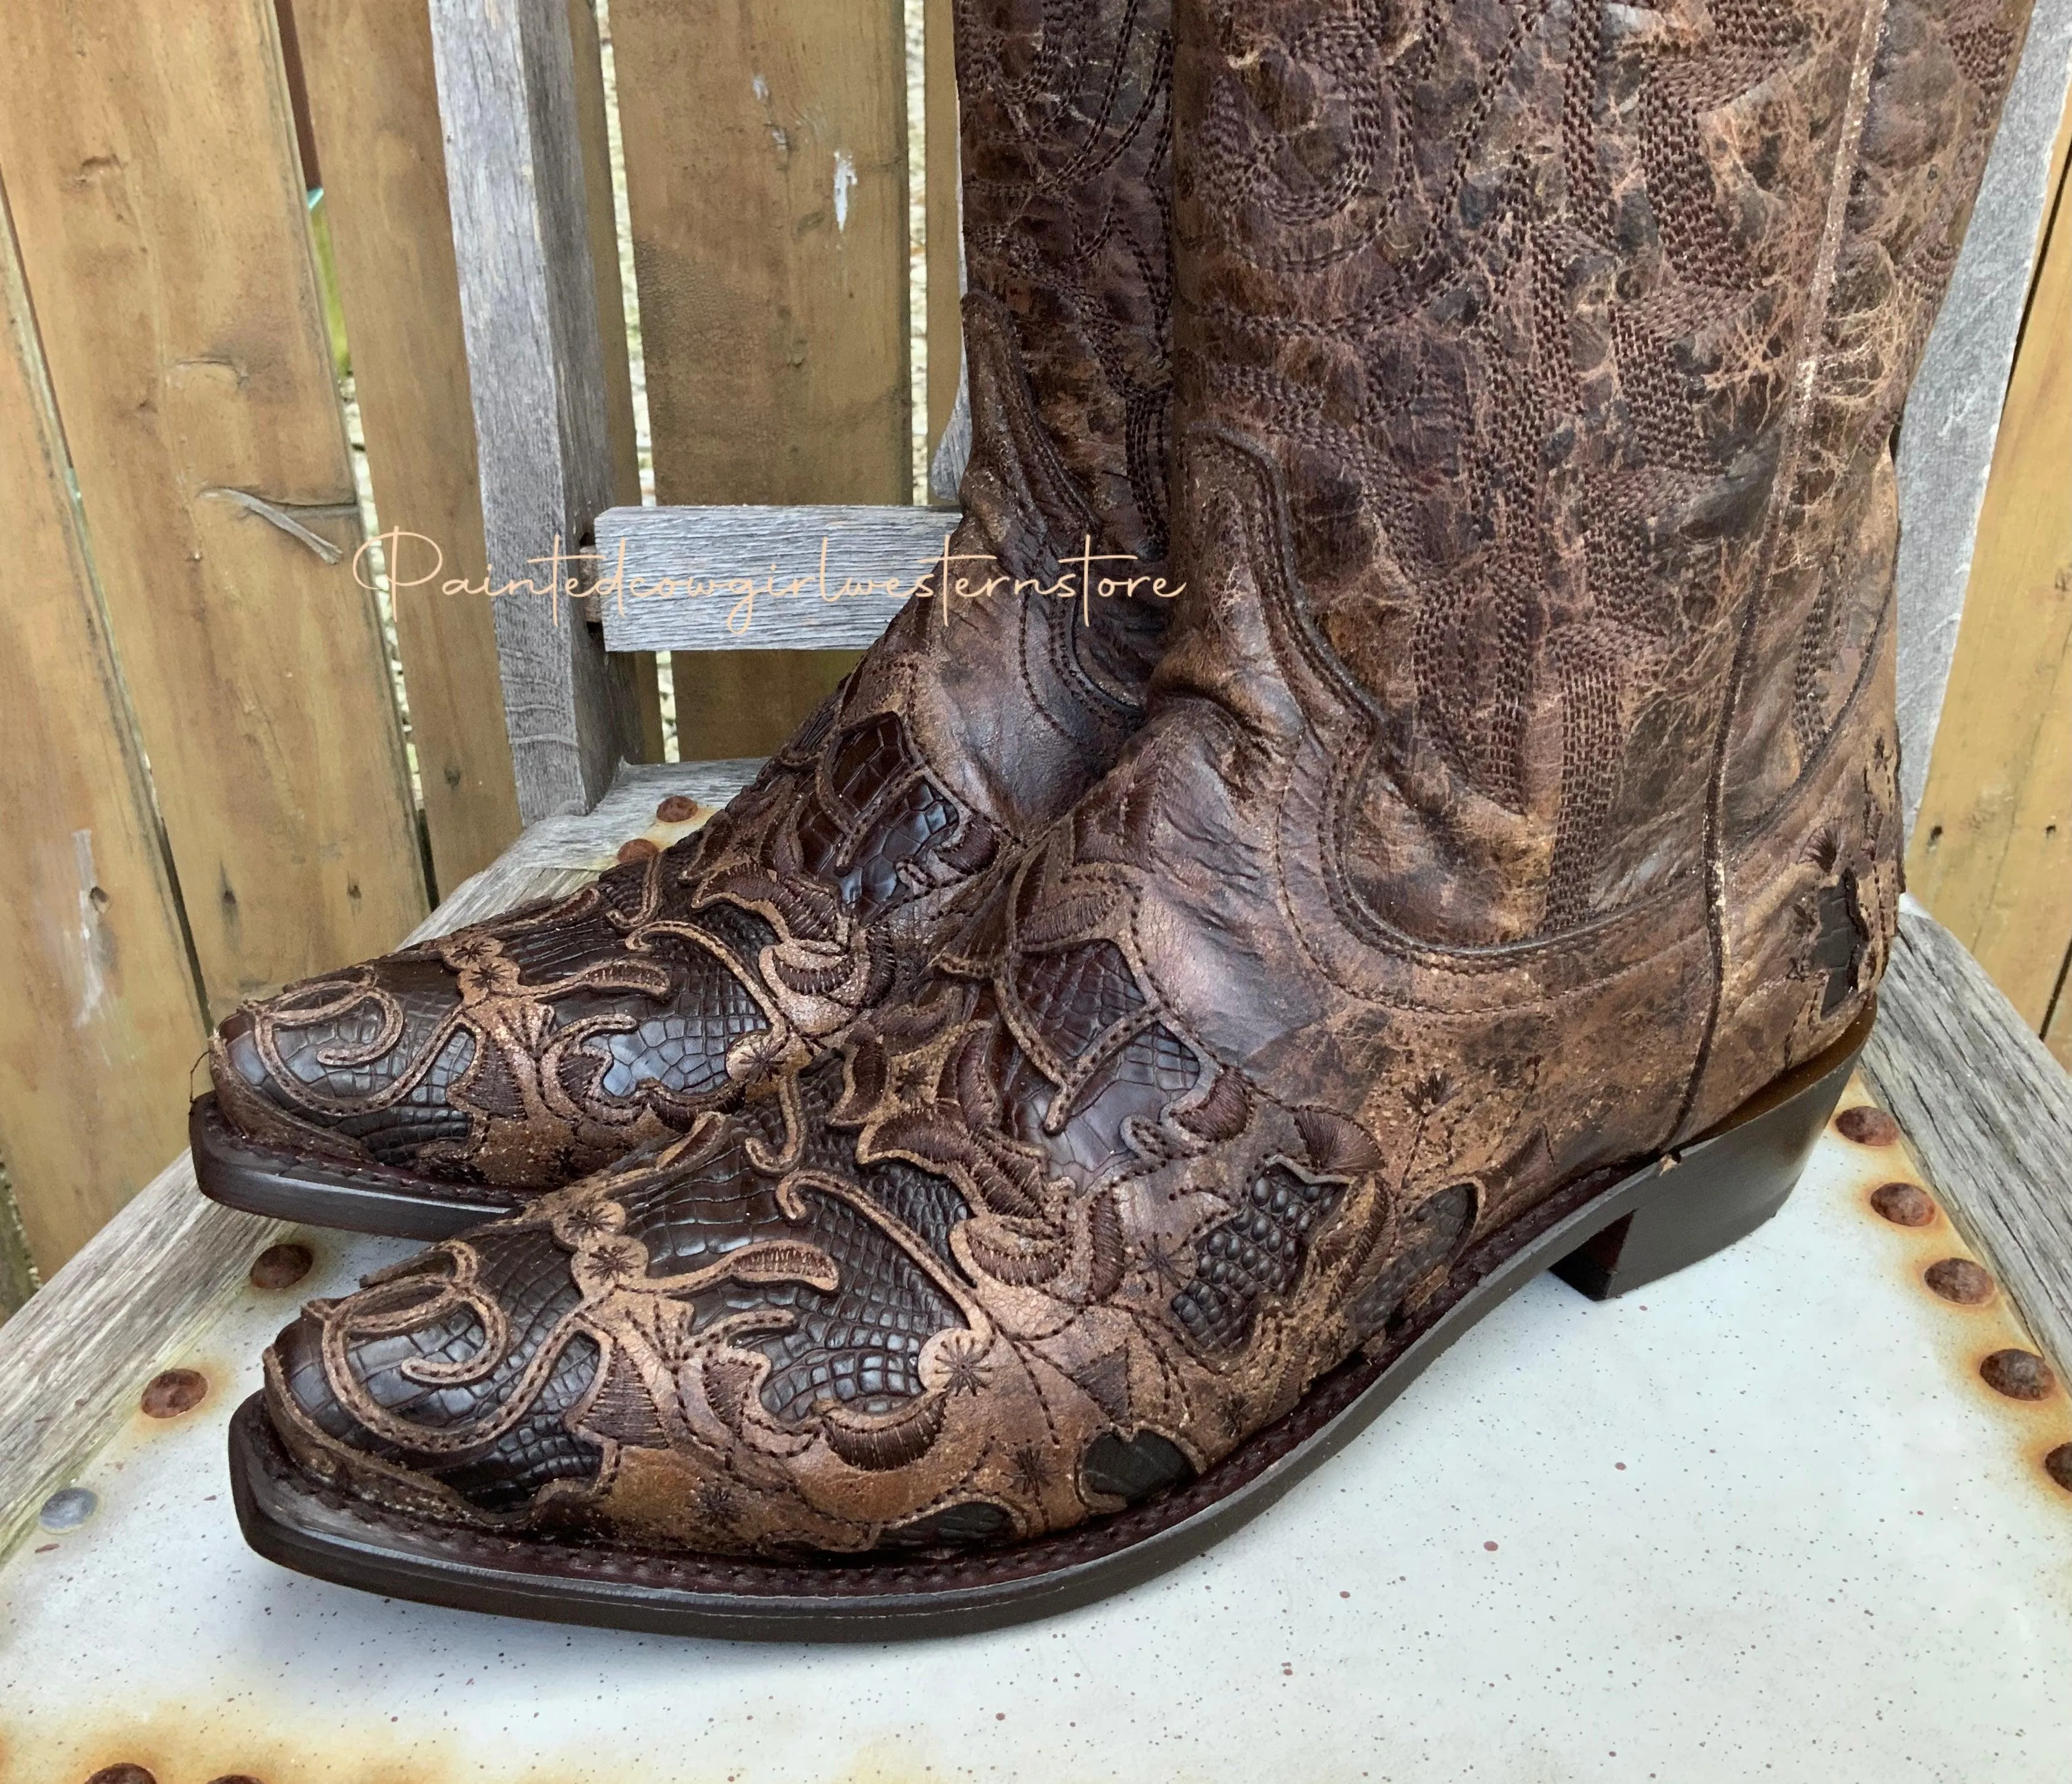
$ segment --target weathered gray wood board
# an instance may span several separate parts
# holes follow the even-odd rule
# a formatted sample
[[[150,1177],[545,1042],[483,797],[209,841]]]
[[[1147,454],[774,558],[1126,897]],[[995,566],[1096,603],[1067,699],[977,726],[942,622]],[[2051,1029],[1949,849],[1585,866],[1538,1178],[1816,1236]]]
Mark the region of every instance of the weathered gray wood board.
[[[609,786],[618,760],[639,753],[639,721],[628,666],[610,664],[598,632],[570,612],[552,561],[556,545],[573,554],[614,495],[605,372],[592,261],[572,46],[564,0],[433,0],[433,37],[491,586],[527,580],[552,593],[511,592],[494,602],[500,668],[522,820],[586,809]]]
[[[1902,900],[1900,937],[1881,993],[1881,1013],[1864,1056],[1864,1069],[1879,1099],[1897,1119],[1930,1183],[1969,1243],[1985,1258],[2020,1309],[2041,1348],[2063,1371],[2072,1367],[2072,1081],[1968,952],[1911,898]]]
[[[610,791],[589,813],[550,818],[531,827],[491,869],[462,886],[441,910],[462,909],[450,927],[508,906],[492,902],[515,877],[553,869],[593,874],[610,863],[622,843],[652,831],[656,841],[674,841],[682,830],[657,824],[656,807],[671,795],[687,796],[715,811],[730,801],[763,765],[758,759],[717,762],[622,766]]]
[[[2052,150],[2072,73],[2072,0],[2036,0],[2023,57],[2011,88],[1959,261],[1902,420],[1897,466],[1902,523],[1897,570],[1897,680],[1902,813],[1910,832],[1921,802],[1956,643],[1980,516],[2045,204]]]
[[[93,1453],[128,1411],[154,1369],[189,1343],[215,1304],[245,1272],[259,1252],[291,1227],[221,1206],[199,1195],[188,1156],[184,1153],[140,1192],[0,1329],[0,1555],[10,1550],[32,1525],[39,1507]]]
[[[940,561],[961,516],[953,509],[880,505],[734,506],[612,508],[598,517],[598,612],[606,645],[613,651],[861,648],[874,643],[901,606],[901,594]],[[998,566],[959,563],[952,573],[977,582],[998,572]]]

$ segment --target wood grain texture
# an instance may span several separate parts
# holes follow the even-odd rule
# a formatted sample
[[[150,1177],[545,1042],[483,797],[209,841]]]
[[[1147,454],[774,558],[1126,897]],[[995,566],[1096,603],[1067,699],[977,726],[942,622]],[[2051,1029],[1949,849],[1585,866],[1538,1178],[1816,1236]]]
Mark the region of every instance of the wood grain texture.
[[[213,1309],[237,1288],[257,1253],[293,1228],[220,1206],[199,1194],[188,1156],[183,1151],[0,1328],[0,1536],[1,1556],[32,1526],[38,1507],[101,1446],[156,1368],[187,1347]],[[533,899],[563,896],[585,884],[625,837],[641,834],[661,798],[684,793],[709,806],[723,804],[761,765],[748,762],[628,767],[594,812],[552,819],[532,828],[491,867],[464,882],[408,938],[416,943]],[[66,1383],[62,1396],[51,1394],[53,1379]]]
[[[187,1153],[165,1168],[0,1328],[0,1556],[28,1532],[45,1498],[69,1481],[136,1404],[137,1397],[155,1370],[190,1343],[211,1310],[243,1278],[257,1253],[294,1228],[224,1207],[200,1196]]]
[[[954,43],[955,0],[924,0],[925,209],[927,282],[927,442],[931,464],[956,405],[963,372],[960,303],[962,282],[960,138]]]
[[[808,649],[781,652],[747,648],[709,655],[688,649],[671,659],[680,751],[688,759],[720,757],[722,752],[777,753],[855,665],[858,654],[852,650]]]
[[[1897,1120],[1926,1178],[1968,1243],[1988,1262],[2062,1378],[2072,1370],[2072,1077],[2068,1077],[1980,964],[1910,897],[1902,901],[1899,935],[1880,996],[1881,1010],[1863,1061],[1878,1099]]]
[[[905,503],[911,499],[904,71],[901,10],[895,0],[721,0],[693,10],[668,0],[615,0],[612,17],[658,497],[662,503]],[[687,758],[767,754],[788,736],[853,660],[795,652],[674,661],[680,754]]]
[[[29,570],[0,606],[0,655],[10,666],[9,694],[0,701],[0,827],[10,859],[9,920],[0,925],[0,978],[11,990],[0,1005],[0,1145],[31,1252],[43,1272],[52,1272],[143,1185],[179,1142],[186,1075],[205,1042],[206,1026],[157,835],[149,791],[69,489],[61,430],[49,393],[2,197],[0,200],[0,534]]]
[[[611,500],[615,504],[638,505],[640,500],[638,445],[613,191],[601,40],[593,0],[566,0],[576,114],[582,161],[584,218],[589,244],[604,387],[605,430],[610,458]]]
[[[335,259],[379,524],[401,535],[387,547],[398,646],[408,694],[430,845],[438,886],[447,889],[492,862],[520,828],[498,670],[493,615],[487,598],[442,595],[444,578],[484,579],[486,564],[474,435],[426,0],[298,0],[297,15],[313,125],[319,139]]]
[[[315,281],[270,0],[230,0],[210,6],[82,9],[60,0],[18,0],[0,10],[0,60],[18,72],[0,110],[0,162],[120,663],[132,698],[212,1014],[284,981],[386,949],[425,912],[425,889],[393,697],[372,599],[352,575],[359,516]]]
[[[901,9],[891,0],[725,0],[691,9],[669,0],[616,0],[613,24],[659,499],[678,502],[902,502],[911,496],[906,244],[905,93]]]
[[[874,641],[898,609],[898,600],[885,591],[888,582],[906,590],[941,557],[960,516],[954,511],[915,506],[736,506],[615,508],[599,516],[597,529],[603,582],[598,603],[605,638],[613,650],[773,652],[777,650],[860,650]],[[980,566],[960,565],[956,572],[979,580],[989,572]]]
[[[643,746],[628,676],[606,662],[601,638],[558,597],[567,569],[554,554],[577,553],[613,494],[613,470],[573,48],[565,0],[431,0],[431,26],[475,424],[483,523],[492,582],[533,584],[495,599],[494,622],[520,813],[527,820],[589,807],[607,787],[619,761]]]
[[[593,0],[566,0],[578,127],[582,155],[585,202],[604,379],[606,439],[610,448],[611,501],[635,506],[641,499],[638,444],[609,144],[608,100],[603,78],[602,42]],[[660,763],[665,755],[657,666],[651,652],[606,660],[631,705],[639,742],[630,754],[634,761]]]
[[[1902,816],[1910,832],[1919,810],[1955,651],[2001,409],[2049,191],[2053,144],[2072,76],[2072,5],[2046,0],[2032,10],[2028,35],[1948,290],[1905,410],[1897,460],[1901,524],[1896,576],[1898,617],[1897,676]]]
[[[2000,425],[1949,689],[1907,865],[1910,888],[1983,966],[2033,1030],[2049,1018],[2072,947],[2072,231],[2061,180],[2060,194]]]
[[[636,837],[647,837],[666,845],[701,825],[703,818],[724,807],[764,765],[758,758],[739,760],[623,766],[613,787],[590,813],[553,817],[532,827],[498,865],[498,872],[515,873],[554,868],[594,874],[613,864],[622,845]],[[701,808],[702,816],[693,822],[671,824],[660,821],[657,807],[671,796],[689,797]]]

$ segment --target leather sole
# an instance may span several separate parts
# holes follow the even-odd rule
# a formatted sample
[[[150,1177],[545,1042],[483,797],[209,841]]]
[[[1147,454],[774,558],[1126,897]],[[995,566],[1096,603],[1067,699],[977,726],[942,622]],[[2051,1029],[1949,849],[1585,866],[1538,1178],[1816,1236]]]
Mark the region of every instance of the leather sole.
[[[1835,1047],[1777,1083],[1708,1134],[1634,1170],[1577,1181],[1464,1257],[1440,1295],[1375,1354],[1358,1354],[1319,1382],[1297,1409],[1190,1482],[1155,1500],[1057,1535],[990,1549],[789,1563],[643,1553],[596,1543],[502,1536],[389,1513],[322,1486],[301,1473],[276,1437],[260,1396],[243,1404],[231,1422],[230,1458],[235,1506],[247,1542],[263,1556],[306,1574],[386,1595],[490,1613],[705,1638],[872,1640],[971,1632],[1057,1613],[1128,1588],[1194,1556],[1259,1513],[1365,1428],[1455,1340],[1538,1272],[1550,1268],[1595,1299],[1626,1293],[1706,1256],[1753,1231],[1783,1206],[1837,1103],[1873,1019],[1868,1011]]]
[[[446,1184],[393,1167],[353,1162],[253,1140],[227,1120],[212,1091],[191,1103],[189,1121],[190,1145],[198,1186],[212,1200],[254,1214],[322,1227],[434,1242],[516,1211],[526,1198],[489,1187]]]

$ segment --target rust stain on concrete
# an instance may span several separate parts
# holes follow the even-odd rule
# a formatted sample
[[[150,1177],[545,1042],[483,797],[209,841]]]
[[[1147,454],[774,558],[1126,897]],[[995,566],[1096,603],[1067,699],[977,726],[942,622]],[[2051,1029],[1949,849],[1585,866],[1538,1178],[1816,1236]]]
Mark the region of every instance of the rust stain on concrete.
[[[106,1784],[144,1784],[140,1772],[157,1784],[621,1784],[635,1776],[667,1778],[670,1784],[720,1784],[730,1777],[754,1775],[753,1763],[701,1764],[687,1770],[667,1753],[667,1729],[639,1739],[631,1729],[608,1750],[594,1745],[573,1751],[543,1741],[532,1749],[514,1732],[508,1753],[491,1753],[455,1735],[413,1733],[399,1725],[329,1725],[284,1733],[295,1718],[292,1709],[249,1697],[212,1715],[209,1706],[171,1701],[93,1728],[70,1727],[52,1741],[41,1732],[0,1729],[0,1779],[9,1784],[89,1784],[100,1774]],[[831,1784],[911,1784],[944,1774],[942,1763],[928,1763],[906,1737],[891,1737],[866,1743],[828,1776]]]
[[[1981,1368],[1989,1359],[2008,1351],[2034,1353],[2038,1348],[1987,1263],[1970,1249],[1922,1174],[1901,1133],[1894,1143],[1873,1148],[1854,1147],[1848,1190],[1866,1228],[1883,1239],[1880,1252],[1899,1292],[1918,1298],[1947,1378],[1947,1391],[1988,1409],[2008,1435],[2006,1464],[2058,1515],[2072,1516],[2072,1494],[2057,1481],[2044,1459],[2072,1439],[2072,1411],[2062,1379],[2041,1397],[2025,1400],[1995,1389]],[[1889,1211],[1901,1201],[1889,1192],[1906,1184],[1919,1188],[1934,1211],[1920,1224],[1895,1221]],[[1876,1106],[1860,1079],[1852,1079],[1836,1116]],[[1992,1288],[1978,1298],[1954,1297],[1937,1288],[1955,1278],[1975,1295],[1982,1277]]]

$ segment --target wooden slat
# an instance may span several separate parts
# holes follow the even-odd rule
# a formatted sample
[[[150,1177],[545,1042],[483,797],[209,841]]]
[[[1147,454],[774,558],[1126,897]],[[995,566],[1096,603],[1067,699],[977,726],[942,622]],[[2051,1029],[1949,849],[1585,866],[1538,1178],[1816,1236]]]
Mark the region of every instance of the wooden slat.
[[[611,464],[610,497],[615,504],[636,505],[641,501],[637,434],[613,190],[600,32],[592,0],[566,0],[582,152],[586,208],[605,384],[606,428]],[[652,653],[643,652],[623,662],[610,662],[632,704],[639,743],[633,760],[660,763],[664,750],[657,668]]]
[[[157,1368],[186,1346],[211,1309],[243,1278],[257,1253],[294,1228],[208,1202],[195,1190],[190,1157],[182,1151],[0,1329],[0,1426],[9,1436],[0,1449],[0,1555],[32,1527],[39,1506],[100,1448]]]
[[[2072,220],[2061,196],[2003,413],[1947,697],[1907,865],[1910,889],[1980,961],[2033,1029],[2044,1026],[2072,949]]]
[[[440,582],[455,575],[480,582],[485,565],[474,434],[426,0],[297,0],[306,83],[327,183],[326,197],[380,526],[422,537],[400,541],[392,554],[393,601],[435,876],[443,889],[484,868],[518,835],[520,823],[498,672],[492,613],[486,598],[442,597]]]
[[[693,9],[672,0],[615,0],[612,18],[658,493],[662,503],[906,503],[911,495],[902,30],[897,0],[727,0]],[[737,654],[675,661],[680,752],[684,758],[766,754],[777,747],[853,660],[842,656]]]
[[[828,652],[867,647],[890,622],[899,602],[884,591],[887,582],[907,590],[941,555],[960,516],[949,509],[882,506],[736,507],[616,508],[598,517],[598,531],[604,584],[598,606],[606,640],[612,649],[754,652],[824,648]],[[746,593],[741,583],[787,592],[777,598]],[[982,578],[985,570],[960,564],[956,573]]]
[[[2002,404],[2049,191],[2052,149],[2072,72],[2072,5],[2047,0],[2036,6],[1960,253],[1901,425],[1897,467],[1901,524],[1896,576],[1898,620],[1897,672],[1901,809],[1910,832],[1918,812],[1949,678]]]
[[[2072,1083],[1976,961],[1910,897],[1902,902],[1900,933],[1880,996],[1881,1011],[1863,1061],[1880,1100],[1894,1114],[1932,1186],[1967,1241],[1992,1266],[2044,1350],[2062,1371],[2072,1369]]]
[[[954,47],[955,0],[924,0],[924,101],[926,109],[926,223],[928,448],[931,462],[956,406],[962,370],[959,123]]]
[[[689,651],[672,658],[679,750],[694,757],[716,751],[777,752],[857,663],[857,652],[831,649],[787,652],[746,650],[707,656]]]
[[[572,42],[565,0],[432,0],[432,31],[476,438],[485,538],[493,581],[553,582],[551,553],[577,551],[613,494],[613,471]],[[494,602],[500,665],[520,816],[528,820],[589,806],[608,786],[619,759],[642,750],[639,721],[627,674],[606,663],[601,639],[560,601],[520,592]]]
[[[424,912],[425,890],[393,700],[372,599],[352,581],[358,512],[314,279],[270,0],[226,0],[220,6],[84,10],[60,0],[18,0],[0,10],[0,58],[16,73],[0,113],[0,161],[119,656],[138,721],[208,998],[218,1016],[242,996],[390,947]]]
[[[601,41],[592,0],[566,0],[578,125],[582,157],[584,205],[602,356],[612,501],[619,505],[639,505],[640,496],[637,436],[613,194]]]
[[[2043,1042],[2066,1071],[2072,1071],[2072,947],[2066,947],[2066,960],[2058,972],[2058,989],[2051,998],[2051,1008],[2043,1021]],[[2058,128],[2058,148],[2051,158],[2051,183],[2058,194],[2058,217],[2064,217],[2067,230],[2072,230],[2072,210],[2066,207],[2066,192],[2068,189],[2068,170],[2072,170],[2072,92],[2066,96],[2066,115]],[[2060,332],[2069,325],[2060,319]]]
[[[644,837],[664,848],[692,832],[746,786],[764,764],[759,759],[623,766],[611,791],[588,813],[551,818],[530,827],[496,865],[494,873],[508,877],[536,869],[557,869],[594,874],[613,865],[621,848],[631,839]],[[672,796],[688,797],[704,809],[691,823],[662,820],[659,805]],[[470,911],[483,894],[470,882],[454,894]]]
[[[664,502],[902,502],[911,496],[906,336],[905,96],[900,8],[890,0],[726,0],[693,9],[669,0],[616,0],[613,26],[659,498]]]
[[[0,931],[0,1145],[33,1255],[43,1272],[55,1271],[145,1182],[179,1141],[184,1080],[207,1033],[139,759],[67,481],[63,438],[47,388],[3,202],[0,205],[0,532],[23,572],[0,609],[0,654],[9,665],[8,695],[0,701],[0,825],[10,863],[9,912]]]

